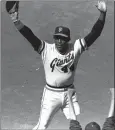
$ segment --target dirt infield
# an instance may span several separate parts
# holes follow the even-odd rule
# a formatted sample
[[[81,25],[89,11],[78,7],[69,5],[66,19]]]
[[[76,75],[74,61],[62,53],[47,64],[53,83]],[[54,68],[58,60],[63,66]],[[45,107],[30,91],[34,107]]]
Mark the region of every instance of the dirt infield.
[[[2,93],[1,91],[2,98],[1,102],[2,116],[1,125],[3,129],[31,129],[37,122],[39,114],[40,106],[40,101],[44,84],[45,86],[45,80],[42,62],[39,55],[35,52],[27,41],[23,37],[15,28],[8,15],[5,11],[4,6],[5,2],[2,1],[1,26],[1,63],[2,67],[1,72],[1,82]],[[83,127],[90,121],[97,121],[101,125],[103,124],[104,120],[107,115],[110,101],[108,92],[109,88],[114,86],[114,15],[113,2],[109,0],[108,5],[108,9],[106,23],[103,31],[100,37],[91,48],[82,55],[78,65],[78,70],[76,70],[75,83],[76,88],[78,95],[79,102],[81,107],[81,115],[78,117]],[[95,7],[96,0],[92,1],[85,1],[87,0],[79,1],[62,1],[40,1],[34,0],[36,1],[20,1],[20,18],[24,24],[31,28],[36,35],[40,38],[49,42],[53,43],[52,35],[56,26],[61,25],[67,26],[71,29],[72,43],[79,37],[83,37],[89,32],[99,15],[99,13]],[[54,129],[56,128],[61,129],[68,129],[68,122],[60,111],[55,117],[51,124],[49,128]]]

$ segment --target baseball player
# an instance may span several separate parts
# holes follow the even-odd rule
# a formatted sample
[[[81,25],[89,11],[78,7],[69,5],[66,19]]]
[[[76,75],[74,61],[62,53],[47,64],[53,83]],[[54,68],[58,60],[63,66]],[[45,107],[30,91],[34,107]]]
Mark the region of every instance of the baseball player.
[[[77,64],[81,54],[94,43],[94,42],[100,35],[103,29],[105,23],[106,13],[107,9],[106,4],[104,1],[98,1],[96,8],[100,11],[100,15],[98,19],[94,25],[91,31],[88,35],[83,38],[76,39],[74,44],[70,44],[69,42],[71,39],[70,33],[70,29],[68,27],[60,26],[56,27],[55,32],[53,36],[54,40],[54,43],[50,44],[45,41],[40,39],[36,36],[33,34],[32,30],[22,23],[18,17],[18,15],[19,1],[7,1],[6,4],[6,9],[10,16],[14,24],[19,31],[30,43],[36,52],[41,55],[45,72],[46,84],[44,88],[43,95],[41,102],[41,109],[38,123],[37,124],[33,129],[33,130],[42,129],[46,129],[48,126],[51,120],[56,112],[61,109],[67,119],[71,120],[71,122],[76,122],[78,130],[82,130],[80,124],[77,120],[77,115],[81,114],[80,113],[80,108],[78,102],[74,84],[74,81],[75,71],[77,67]]]

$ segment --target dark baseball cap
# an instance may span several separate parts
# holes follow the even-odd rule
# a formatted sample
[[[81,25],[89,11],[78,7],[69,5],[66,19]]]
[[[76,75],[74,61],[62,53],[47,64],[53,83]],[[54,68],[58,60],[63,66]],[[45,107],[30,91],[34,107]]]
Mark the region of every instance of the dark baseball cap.
[[[71,39],[70,38],[70,29],[66,27],[62,26],[59,26],[55,28],[55,31],[54,36],[61,36],[67,38]]]
[[[100,126],[98,126],[100,125],[95,122],[91,122],[87,124],[85,128],[85,130],[101,130]]]

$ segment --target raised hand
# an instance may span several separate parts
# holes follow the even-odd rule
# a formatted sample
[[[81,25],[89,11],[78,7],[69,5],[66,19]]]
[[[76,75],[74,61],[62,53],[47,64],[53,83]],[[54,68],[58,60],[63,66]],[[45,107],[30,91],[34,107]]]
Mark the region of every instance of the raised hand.
[[[97,9],[101,12],[106,12],[107,10],[107,6],[105,1],[98,1],[97,6],[96,4]]]
[[[6,10],[9,14],[13,22],[14,22],[18,21],[18,17],[19,11],[18,13],[19,7],[19,1],[6,1]]]

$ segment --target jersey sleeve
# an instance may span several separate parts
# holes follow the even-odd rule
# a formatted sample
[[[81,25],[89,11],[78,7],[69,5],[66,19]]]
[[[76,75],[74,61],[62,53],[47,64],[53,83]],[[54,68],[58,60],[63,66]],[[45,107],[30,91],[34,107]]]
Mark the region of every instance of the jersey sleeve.
[[[41,46],[38,51],[38,52],[41,56],[43,63],[45,62],[46,57],[48,49],[48,43],[44,41],[43,40]]]
[[[44,52],[45,46],[45,41],[42,41],[41,39],[41,44],[39,48],[38,49],[38,53],[41,54],[42,54],[43,50]]]
[[[76,56],[78,53],[80,54],[84,51],[88,49],[88,48],[84,39],[85,38],[80,38],[82,39],[78,39],[75,41],[74,48],[74,52]]]

